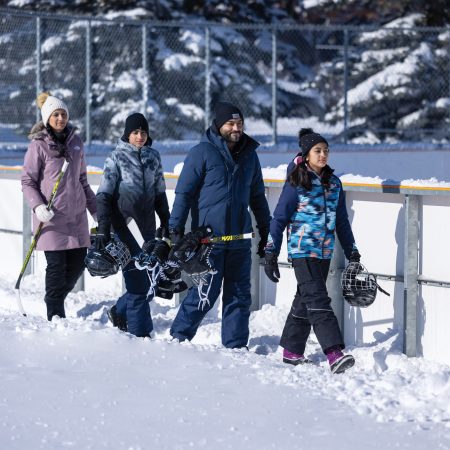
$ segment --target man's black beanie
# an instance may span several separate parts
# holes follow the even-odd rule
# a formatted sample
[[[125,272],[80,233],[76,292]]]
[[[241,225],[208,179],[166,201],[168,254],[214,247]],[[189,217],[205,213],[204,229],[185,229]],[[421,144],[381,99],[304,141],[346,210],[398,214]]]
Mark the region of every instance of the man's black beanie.
[[[138,130],[146,131],[147,135],[149,135],[149,127],[147,119],[140,113],[134,113],[127,117],[125,124],[125,129],[122,137],[122,141],[129,142],[129,137],[132,131],[140,129]]]
[[[216,126],[218,130],[228,121],[238,119],[244,120],[241,110],[236,106],[228,102],[218,102],[215,106],[214,110],[215,114],[215,118],[214,121]]]
[[[314,133],[311,128],[302,128],[299,133],[299,145],[302,151],[302,157],[305,158],[307,154],[308,154],[312,147],[319,143],[325,143],[328,147],[328,142],[324,137],[317,133]]]

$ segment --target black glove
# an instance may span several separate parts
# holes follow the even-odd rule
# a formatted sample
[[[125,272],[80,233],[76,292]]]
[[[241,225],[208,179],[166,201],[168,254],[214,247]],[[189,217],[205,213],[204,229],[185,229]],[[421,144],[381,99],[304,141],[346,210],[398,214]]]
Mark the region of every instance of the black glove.
[[[169,239],[170,235],[169,234],[169,229],[167,224],[161,224],[161,226],[157,229],[155,233],[155,237],[158,239]]]
[[[191,255],[194,251],[200,247],[202,239],[212,236],[212,229],[208,226],[202,226],[188,233],[174,246],[173,245],[174,250],[173,255],[179,260],[185,262]]]
[[[173,229],[170,229],[169,234],[170,239],[172,248],[173,247],[176,247],[184,236],[184,230],[177,228]]]
[[[155,258],[158,262],[159,264],[163,264],[167,261],[170,251],[170,247],[168,243],[166,241],[162,240],[158,240],[155,245],[151,254],[151,257]]]
[[[277,255],[274,253],[265,253],[265,264],[264,269],[267,276],[271,281],[276,283],[279,281],[280,275],[277,259]]]
[[[260,228],[259,231],[260,236],[260,240],[258,244],[258,248],[257,253],[260,258],[264,258],[265,256],[265,252],[264,250],[267,244],[269,232],[269,228]]]
[[[360,253],[356,250],[353,250],[349,258],[349,262],[360,262],[361,257]]]
[[[103,224],[99,223],[95,237],[95,249],[98,250],[103,250],[110,241],[111,240],[110,231],[111,226],[107,224]]]

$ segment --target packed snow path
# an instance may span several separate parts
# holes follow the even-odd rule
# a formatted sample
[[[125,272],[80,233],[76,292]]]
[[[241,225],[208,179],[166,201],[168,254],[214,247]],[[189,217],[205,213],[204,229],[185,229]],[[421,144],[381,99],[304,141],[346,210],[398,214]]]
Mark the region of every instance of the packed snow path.
[[[154,339],[136,338],[111,327],[106,318],[106,308],[113,304],[117,288],[102,292],[70,294],[67,303],[68,318],[47,322],[44,318],[43,281],[33,275],[23,281],[22,298],[28,317],[17,314],[12,279],[0,280],[0,366],[2,382],[0,386],[0,447],[7,449],[57,449],[66,448],[89,449],[185,449],[194,448],[217,449],[391,449],[450,449],[450,368],[418,358],[408,359],[398,350],[396,333],[380,336],[373,345],[350,349],[357,361],[355,368],[343,375],[331,375],[317,343],[311,338],[306,353],[317,365],[293,368],[282,363],[277,345],[286,312],[270,305],[251,315],[250,351],[224,349],[220,344],[220,322],[215,311],[209,316],[192,343],[180,344],[169,342],[168,330],[176,311],[167,304],[154,302],[152,306],[155,328]]]

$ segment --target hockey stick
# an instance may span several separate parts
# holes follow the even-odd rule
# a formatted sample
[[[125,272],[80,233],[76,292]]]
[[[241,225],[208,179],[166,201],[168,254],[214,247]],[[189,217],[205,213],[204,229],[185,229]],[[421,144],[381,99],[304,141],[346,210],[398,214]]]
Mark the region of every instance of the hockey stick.
[[[247,233],[243,234],[229,235],[221,236],[217,237],[205,238],[200,241],[202,244],[205,243],[215,243],[233,241],[247,239],[251,239],[255,237],[255,233]]]
[[[17,298],[19,310],[22,315],[27,316],[23,308],[20,298],[20,283],[30,259],[33,252],[36,246],[42,230],[44,224],[42,221],[39,225],[33,238],[29,249],[27,253],[21,270],[19,276],[15,285],[15,289],[17,289],[19,294]],[[47,210],[50,210],[54,202],[56,195],[60,182],[64,175],[67,169],[69,162],[65,160],[56,181],[50,196],[47,206]]]

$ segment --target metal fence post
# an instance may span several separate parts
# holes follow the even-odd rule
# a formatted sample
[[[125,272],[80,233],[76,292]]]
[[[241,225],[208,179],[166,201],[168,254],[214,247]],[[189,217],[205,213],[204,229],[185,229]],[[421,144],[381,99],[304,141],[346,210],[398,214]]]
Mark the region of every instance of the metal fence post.
[[[326,284],[329,295],[331,299],[331,306],[338,320],[342,335],[344,335],[344,326],[345,322],[344,317],[344,299],[342,294],[341,281],[342,272],[345,266],[345,259],[343,250],[338,240],[336,240],[334,253],[330,263],[329,273]]]
[[[210,28],[205,26],[205,129],[209,127],[210,122],[211,94],[210,90],[211,88],[211,62],[210,47],[211,43]]]
[[[23,214],[22,226],[23,230],[22,239],[22,252],[23,256],[22,260],[25,261],[25,258],[31,245],[32,237],[31,212],[31,210],[26,201],[24,196],[22,196],[23,206],[22,210]],[[34,272],[34,254],[31,255],[30,261],[25,270],[24,275],[27,275]]]
[[[83,271],[83,272],[78,279],[72,291],[73,292],[77,292],[84,291],[85,289],[85,271]]]
[[[418,347],[417,336],[417,308],[418,286],[418,252],[419,230],[419,205],[420,197],[416,195],[405,195],[405,239],[404,262],[404,328],[403,351],[408,357],[417,356]]]
[[[255,235],[255,239],[251,239],[251,271],[250,275],[251,287],[251,301],[252,299],[250,310],[253,311],[259,310],[261,307],[260,294],[260,258],[257,253],[257,249],[260,238],[259,232],[255,225],[256,225],[256,220],[252,211],[251,216],[253,225],[253,229],[256,230]]]
[[[272,28],[272,140],[273,144],[277,144],[277,30],[274,25]]]
[[[344,31],[344,143],[347,144],[348,136],[348,58],[349,36],[349,32],[347,28]]]
[[[147,27],[144,23],[142,26],[142,57],[143,79],[143,113],[145,116],[146,112],[148,103],[149,92],[148,89],[149,75],[148,71],[147,46]]]
[[[85,140],[87,145],[90,146],[91,142],[91,23],[88,19],[86,26],[86,47],[85,51],[86,65],[86,84],[85,88],[86,106],[86,114],[85,121],[86,133]]]
[[[36,97],[41,91],[41,18],[37,16],[36,21]],[[36,122],[39,122],[40,118],[40,112],[39,108],[36,108]]]

